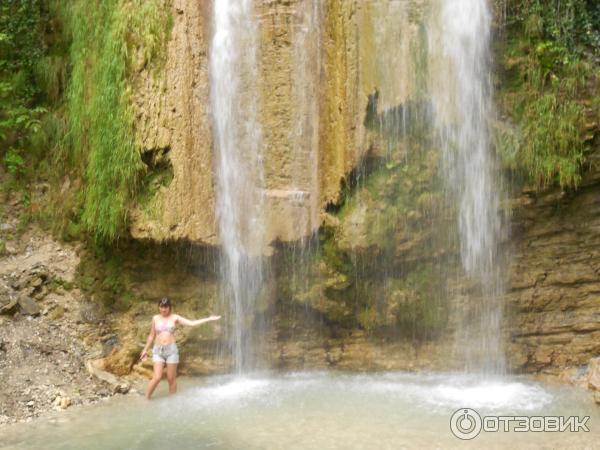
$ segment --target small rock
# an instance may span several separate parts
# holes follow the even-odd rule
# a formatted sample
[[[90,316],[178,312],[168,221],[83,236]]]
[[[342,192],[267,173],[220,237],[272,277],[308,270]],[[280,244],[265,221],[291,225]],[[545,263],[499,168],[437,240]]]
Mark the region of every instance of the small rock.
[[[81,306],[80,310],[79,315],[81,322],[86,323],[95,324],[101,319],[103,315],[100,307],[94,303],[86,303]]]
[[[98,390],[97,394],[102,397],[106,397],[110,396],[110,392],[105,388],[101,388],[103,389]]]
[[[11,287],[16,290],[20,290],[24,288],[27,284],[27,280],[22,278],[19,278],[13,275],[11,283]]]
[[[16,310],[16,308],[18,303],[17,299],[11,299],[6,303],[2,305],[0,303],[0,314],[13,314]]]
[[[589,363],[588,388],[596,391],[600,391],[600,358],[592,358]]]
[[[600,405],[600,391],[596,391],[594,394],[594,400],[596,404]]]
[[[30,401],[25,404],[29,407],[33,407],[35,403],[33,402],[35,401]]]
[[[21,295],[29,296],[33,296],[36,290],[36,288],[32,286],[25,286],[21,291]]]
[[[62,397],[60,400],[60,408],[65,409],[71,406],[72,402],[70,398],[68,397]]]
[[[130,388],[130,386],[126,383],[120,383],[116,385],[115,384],[113,391],[114,394],[126,394],[129,392]]]
[[[105,356],[109,355],[113,350],[121,345],[120,341],[119,341],[118,337],[117,337],[113,335],[113,336],[108,337],[104,343],[103,348],[102,354]]]
[[[35,316],[40,314],[40,308],[34,300],[27,296],[23,295],[19,297],[18,301],[20,308],[20,312],[26,315]]]
[[[45,286],[41,286],[34,294],[33,297],[38,301],[43,299],[48,293],[48,291],[46,287]]]
[[[13,224],[7,223],[4,223],[0,224],[0,231],[12,231],[16,229],[16,228]]]

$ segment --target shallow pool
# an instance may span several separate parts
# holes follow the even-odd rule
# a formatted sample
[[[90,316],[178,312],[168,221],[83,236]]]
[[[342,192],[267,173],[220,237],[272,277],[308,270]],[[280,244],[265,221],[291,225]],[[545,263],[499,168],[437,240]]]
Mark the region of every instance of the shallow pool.
[[[357,375],[326,373],[294,373],[290,374],[266,374],[243,377],[225,376],[184,382],[178,395],[166,398],[164,382],[153,401],[147,402],[141,397],[128,396],[114,399],[104,405],[76,408],[41,420],[0,428],[0,448],[23,449],[187,449],[332,449],[473,448],[578,448],[600,448],[600,408],[592,403],[589,393],[575,388],[550,386],[515,377],[492,379],[452,374],[421,374],[389,373],[373,375]],[[452,434],[450,427],[451,415],[460,408],[472,408],[482,417],[503,416],[590,416],[586,423],[590,432],[515,432],[510,421],[511,432],[481,431],[473,440],[460,440]],[[458,431],[468,432],[467,425]]]

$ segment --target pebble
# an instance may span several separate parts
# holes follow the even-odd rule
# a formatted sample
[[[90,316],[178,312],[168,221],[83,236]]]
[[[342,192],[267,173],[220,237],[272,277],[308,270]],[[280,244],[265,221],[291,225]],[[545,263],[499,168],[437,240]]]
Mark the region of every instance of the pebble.
[[[110,391],[109,393],[108,389],[103,388],[99,390],[98,389],[97,393],[99,396],[104,397],[110,396]]]
[[[130,388],[130,387],[128,384],[124,383],[120,383],[116,385],[115,384],[113,391],[114,394],[126,394],[129,392]]]
[[[65,409],[69,407],[72,403],[71,399],[68,397],[62,397],[60,401],[60,407],[63,409]]]

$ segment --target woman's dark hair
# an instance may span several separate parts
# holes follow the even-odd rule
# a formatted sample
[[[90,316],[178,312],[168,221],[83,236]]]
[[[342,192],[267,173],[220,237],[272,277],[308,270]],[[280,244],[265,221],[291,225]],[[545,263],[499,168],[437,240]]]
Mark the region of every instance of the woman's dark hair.
[[[170,299],[166,297],[163,297],[158,303],[159,307],[167,307],[171,309],[172,307],[172,305]]]

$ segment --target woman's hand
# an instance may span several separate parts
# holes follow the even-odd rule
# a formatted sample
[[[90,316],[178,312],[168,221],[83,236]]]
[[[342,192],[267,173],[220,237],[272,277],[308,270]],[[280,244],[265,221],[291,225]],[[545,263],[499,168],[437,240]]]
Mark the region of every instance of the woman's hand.
[[[148,358],[147,351],[145,350],[141,352],[139,360],[143,362],[144,361]]]
[[[212,315],[207,318],[207,321],[215,321],[220,319],[222,317],[217,315]]]

